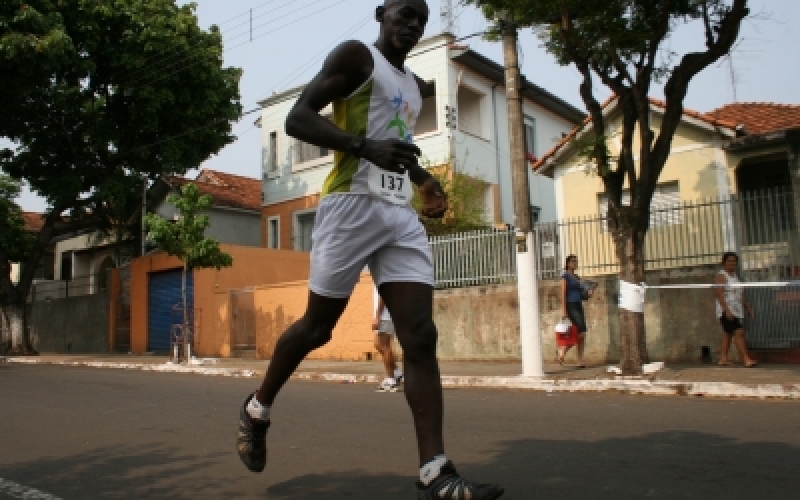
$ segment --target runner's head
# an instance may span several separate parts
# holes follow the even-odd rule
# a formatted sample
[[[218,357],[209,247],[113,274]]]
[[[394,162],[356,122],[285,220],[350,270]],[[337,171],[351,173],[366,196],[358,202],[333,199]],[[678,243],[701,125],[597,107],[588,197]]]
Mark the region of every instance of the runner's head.
[[[406,54],[411,51],[423,35],[429,14],[429,9],[425,0],[385,0],[383,4],[376,9],[376,19],[381,25],[379,41],[387,47]]]

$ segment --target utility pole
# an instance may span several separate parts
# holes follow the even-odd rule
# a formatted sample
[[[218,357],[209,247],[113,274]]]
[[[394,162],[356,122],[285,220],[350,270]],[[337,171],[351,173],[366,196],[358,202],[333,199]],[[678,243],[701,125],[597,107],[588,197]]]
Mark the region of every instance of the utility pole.
[[[455,12],[453,7],[452,0],[441,0],[440,16],[442,29],[442,32],[456,35],[458,29],[456,23],[456,19]]]
[[[541,339],[536,254],[536,246],[531,221],[531,207],[524,133],[523,111],[521,93],[521,78],[519,69],[517,40],[517,31],[511,13],[507,10],[501,14],[503,45],[509,126],[509,132],[513,201],[515,214],[517,279],[519,301],[522,368],[522,376],[544,377]]]

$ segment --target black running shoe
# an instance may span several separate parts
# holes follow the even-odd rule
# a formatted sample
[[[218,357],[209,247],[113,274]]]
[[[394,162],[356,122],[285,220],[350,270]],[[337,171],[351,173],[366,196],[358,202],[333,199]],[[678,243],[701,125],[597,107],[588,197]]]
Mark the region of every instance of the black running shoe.
[[[247,411],[247,407],[254,394],[251,394],[245,401],[241,409],[238,428],[237,443],[237,450],[240,458],[246,467],[253,472],[262,472],[266,466],[267,460],[266,434],[270,424],[270,421],[264,421],[252,418]]]
[[[493,500],[501,498],[504,492],[504,488],[498,485],[490,484],[474,484],[461,477],[456,470],[452,462],[448,461],[442,468],[438,477],[431,482],[426,488],[421,482],[417,482],[418,494],[418,500]]]

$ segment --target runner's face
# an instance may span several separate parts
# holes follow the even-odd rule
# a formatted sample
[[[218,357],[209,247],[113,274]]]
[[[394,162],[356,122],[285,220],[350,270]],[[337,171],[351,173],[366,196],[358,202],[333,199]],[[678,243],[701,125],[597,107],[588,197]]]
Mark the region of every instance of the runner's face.
[[[379,10],[378,19],[382,24],[382,35],[391,45],[407,54],[418,42],[422,36],[428,20],[429,10],[424,0],[389,0]]]
[[[738,259],[737,258],[733,256],[728,256],[730,257],[727,257],[724,263],[724,268],[726,272],[731,273],[736,271],[738,263]]]

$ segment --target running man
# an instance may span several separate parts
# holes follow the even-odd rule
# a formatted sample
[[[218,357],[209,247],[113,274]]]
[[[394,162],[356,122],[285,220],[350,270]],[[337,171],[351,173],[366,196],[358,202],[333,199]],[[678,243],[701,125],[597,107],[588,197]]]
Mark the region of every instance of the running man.
[[[379,386],[376,392],[397,392],[403,377],[402,371],[398,369],[392,347],[392,338],[395,334],[395,329],[390,315],[383,300],[375,288],[373,303],[377,303],[372,325],[372,329],[376,332],[375,339],[375,348],[380,354],[383,360],[387,375]]]
[[[412,195],[411,182],[418,186],[423,203],[422,215],[442,218],[448,205],[440,184],[418,162],[420,151],[411,141],[423,98],[433,95],[434,87],[418,78],[404,64],[407,56],[422,36],[430,12],[424,0],[387,0],[375,10],[380,32],[374,46],[355,41],[344,42],[329,54],[320,72],[308,84],[286,119],[286,132],[297,139],[335,151],[334,166],[324,184],[313,231],[308,306],[303,316],[283,333],[276,345],[261,388],[246,398],[240,412],[237,452],[249,471],[262,472],[267,462],[266,439],[270,410],[281,388],[308,353],[328,342],[364,266],[368,266],[394,322],[397,337],[404,351],[405,395],[414,420],[419,456],[418,499],[455,499],[490,500],[502,497],[503,487],[472,483],[462,478],[445,455],[443,439],[443,397],[436,351],[437,331],[433,321],[433,267],[426,232],[409,203]],[[319,114],[321,110],[333,103],[333,123]]]

